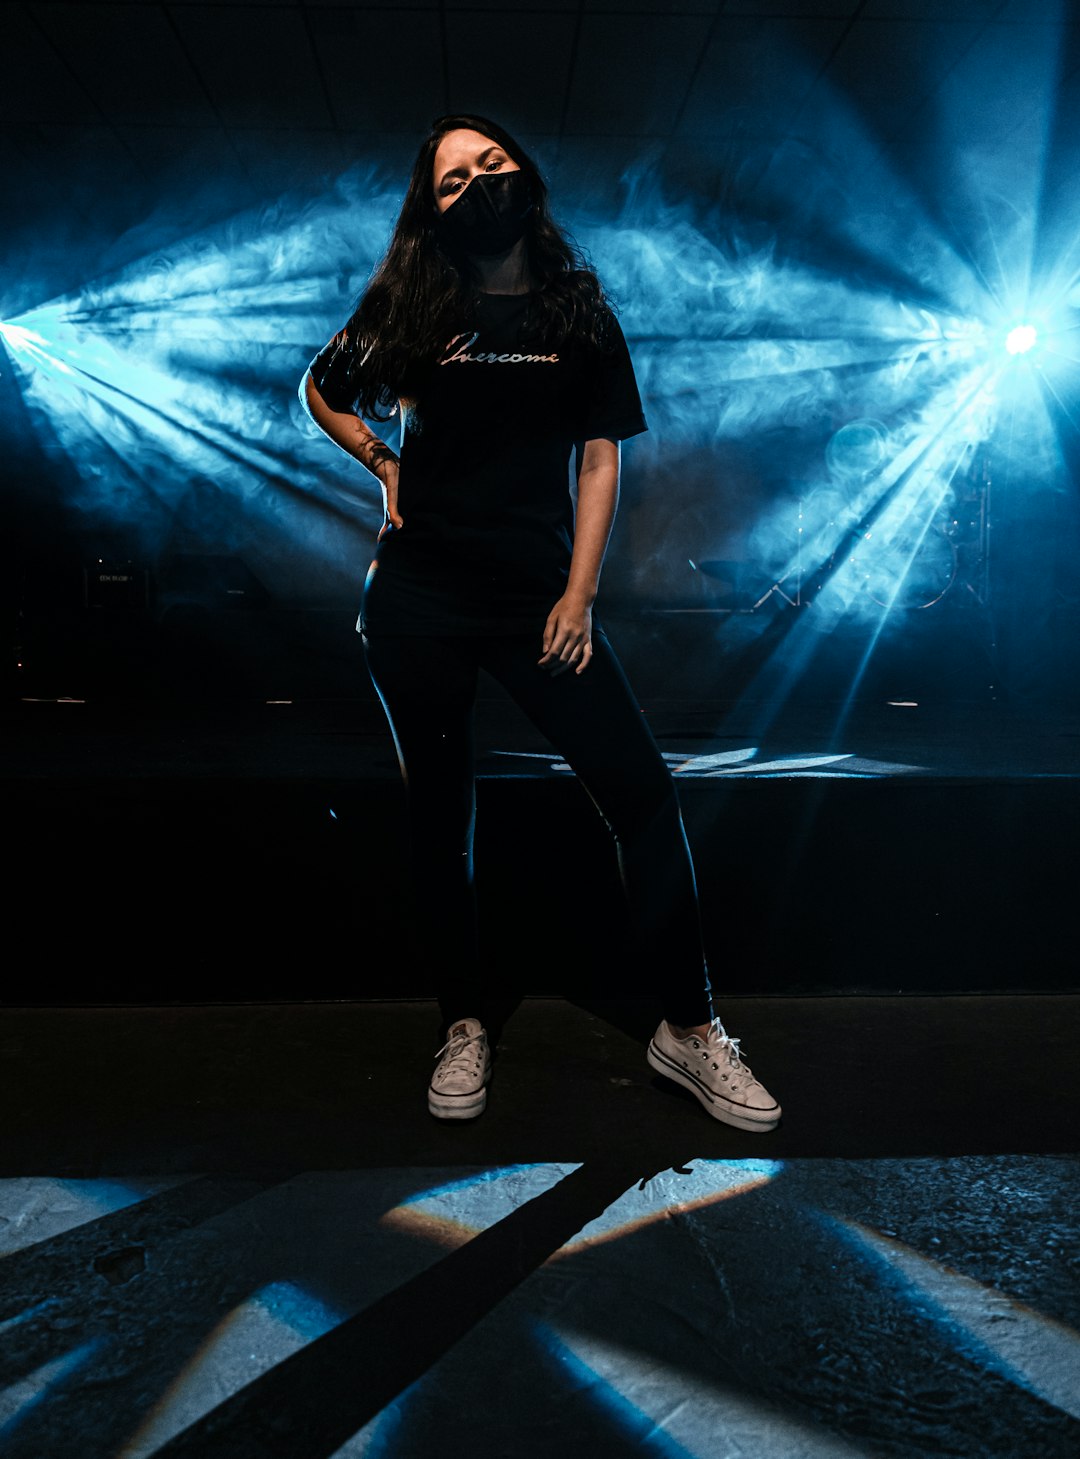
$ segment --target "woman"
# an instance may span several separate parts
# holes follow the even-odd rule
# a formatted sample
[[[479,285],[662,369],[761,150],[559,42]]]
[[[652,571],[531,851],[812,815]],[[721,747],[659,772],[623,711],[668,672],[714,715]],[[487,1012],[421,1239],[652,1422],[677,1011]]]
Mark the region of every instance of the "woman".
[[[701,941],[693,870],[671,777],[592,610],[618,497],[620,441],[646,429],[625,342],[595,275],[561,235],[548,210],[547,190],[533,161],[504,129],[476,115],[439,118],[419,152],[389,248],[345,328],[315,357],[300,391],[313,423],[380,480],[386,514],[364,590],[361,624],[368,666],[390,722],[408,792],[412,863],[426,953],[436,970],[445,1039],[429,1089],[429,1109],[438,1119],[471,1119],[485,1108],[490,1062],[478,961],[472,858],[474,803],[472,711],[480,667],[499,680],[576,771],[613,832],[646,966],[662,970],[663,1020],[648,1049],[650,1065],[692,1090],[711,1115],[743,1129],[769,1130],[779,1121],[779,1107],[741,1061],[737,1044],[713,1016]],[[363,423],[399,412],[402,420],[400,457]],[[577,517],[568,487],[568,465],[576,445]]]

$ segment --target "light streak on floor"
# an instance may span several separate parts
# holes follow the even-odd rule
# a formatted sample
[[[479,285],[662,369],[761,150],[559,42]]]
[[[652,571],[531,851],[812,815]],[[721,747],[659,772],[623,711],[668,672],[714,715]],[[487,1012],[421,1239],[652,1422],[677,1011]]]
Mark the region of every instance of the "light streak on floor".
[[[160,1446],[198,1420],[234,1392],[338,1324],[343,1316],[291,1283],[271,1284],[231,1311],[215,1328],[117,1455],[115,1459],[148,1459]]]
[[[177,1187],[192,1177],[186,1175],[165,1178],[57,1179],[34,1177],[0,1179],[0,1258],[57,1236],[109,1213],[133,1206],[153,1195]]]
[[[779,1175],[783,1163],[769,1160],[716,1161],[700,1160],[681,1170],[662,1172],[642,1186],[630,1188],[552,1257],[555,1261],[635,1232],[649,1225],[753,1190]],[[481,1175],[432,1192],[423,1193],[388,1212],[382,1219],[383,1226],[425,1238],[452,1250],[505,1217],[523,1201],[547,1191],[578,1166],[556,1164],[516,1167]]]
[[[651,1355],[645,1355],[584,1333],[539,1329],[538,1336],[567,1367],[569,1382],[588,1387],[594,1402],[641,1446],[641,1453],[667,1459],[760,1459],[762,1455],[786,1459],[870,1459],[869,1453],[797,1421],[767,1403],[754,1401],[719,1382],[705,1383]]]
[[[976,1345],[990,1354],[1006,1376],[1075,1418],[1080,1419],[1080,1333],[1037,1312],[1000,1291],[931,1260],[899,1241],[853,1221],[844,1223],[849,1231],[906,1279],[918,1293],[936,1305],[947,1320],[969,1335]]]

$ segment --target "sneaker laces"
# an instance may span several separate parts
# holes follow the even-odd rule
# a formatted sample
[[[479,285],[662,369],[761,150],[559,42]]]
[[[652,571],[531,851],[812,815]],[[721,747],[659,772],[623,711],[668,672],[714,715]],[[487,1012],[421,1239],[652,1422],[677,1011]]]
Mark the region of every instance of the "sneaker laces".
[[[714,1017],[711,1021],[707,1032],[702,1041],[709,1050],[725,1056],[730,1066],[741,1074],[745,1074],[750,1082],[757,1082],[750,1068],[743,1060],[740,1047],[740,1039],[728,1034],[719,1017]],[[732,1087],[737,1088],[738,1084],[733,1081]]]
[[[448,1074],[452,1072],[465,1072],[471,1067],[480,1068],[482,1061],[478,1056],[469,1057],[469,1050],[472,1045],[481,1043],[485,1036],[483,1032],[476,1035],[460,1033],[451,1036],[434,1057],[437,1065],[436,1076]]]

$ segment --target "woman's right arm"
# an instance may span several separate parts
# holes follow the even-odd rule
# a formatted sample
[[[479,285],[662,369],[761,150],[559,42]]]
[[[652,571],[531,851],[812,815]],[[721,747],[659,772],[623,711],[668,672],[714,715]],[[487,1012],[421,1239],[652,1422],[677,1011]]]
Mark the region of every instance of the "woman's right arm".
[[[382,488],[386,522],[399,530],[404,524],[397,507],[398,485],[398,456],[354,412],[331,409],[320,394],[309,369],[303,380],[300,397],[310,419],[332,442],[360,463],[378,479]]]

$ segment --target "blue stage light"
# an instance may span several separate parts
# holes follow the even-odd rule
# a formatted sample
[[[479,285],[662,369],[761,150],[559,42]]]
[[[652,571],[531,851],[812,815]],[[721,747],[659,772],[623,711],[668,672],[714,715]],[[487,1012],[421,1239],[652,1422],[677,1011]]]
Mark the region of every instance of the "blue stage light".
[[[1038,336],[1036,328],[1032,325],[1025,323],[1013,327],[1006,337],[1005,347],[1009,354],[1016,355],[1025,354],[1033,348],[1037,341]]]
[[[807,644],[844,617],[876,623],[922,597],[905,581],[936,541],[935,521],[979,448],[994,435],[998,481],[1015,455],[1030,481],[1034,458],[1053,470],[1054,428],[1044,398],[1068,405],[1078,392],[1079,246],[1048,271],[1034,272],[1027,227],[995,237],[991,261],[957,255],[937,238],[915,199],[908,199],[917,278],[932,280],[937,306],[868,270],[829,266],[692,198],[672,200],[646,168],[618,212],[583,210],[579,234],[617,299],[653,429],[634,447],[633,466],[659,503],[667,479],[698,506],[704,537],[658,545],[643,589],[667,594],[667,562],[744,554],[764,590],[771,581],[802,584],[801,606],[814,605]],[[356,591],[355,573],[383,516],[379,489],[322,441],[295,404],[295,383],[304,363],[337,326],[385,243],[400,198],[361,166],[315,198],[294,197],[218,221],[193,237],[147,236],[147,251],[114,274],[18,312],[5,301],[0,333],[0,367],[21,394],[45,452],[64,456],[65,501],[89,519],[139,531],[140,550],[167,551],[187,533],[213,545],[240,543],[277,590],[295,599]],[[860,244],[873,255],[895,240],[888,230]],[[1038,370],[1012,365],[1037,339]],[[725,484],[732,468],[747,487],[737,502]]]
[[[4,342],[12,353],[19,351],[30,352],[36,347],[40,348],[44,343],[40,336],[20,325],[5,321],[0,321],[0,341]]]

